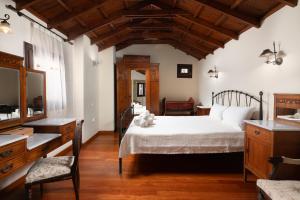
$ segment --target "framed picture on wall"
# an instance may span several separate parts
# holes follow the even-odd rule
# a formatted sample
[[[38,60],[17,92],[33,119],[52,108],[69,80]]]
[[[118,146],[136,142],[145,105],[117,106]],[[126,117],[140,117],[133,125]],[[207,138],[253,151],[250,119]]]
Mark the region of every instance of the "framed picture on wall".
[[[145,83],[137,83],[137,97],[144,97],[145,95]]]
[[[192,78],[192,64],[177,64],[177,78]]]

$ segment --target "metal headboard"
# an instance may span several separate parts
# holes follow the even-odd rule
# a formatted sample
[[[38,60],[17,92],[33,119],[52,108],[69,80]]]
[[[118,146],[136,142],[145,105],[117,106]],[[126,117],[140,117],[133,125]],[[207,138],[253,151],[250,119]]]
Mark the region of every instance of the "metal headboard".
[[[241,106],[241,102],[244,100],[245,105],[250,107],[253,101],[253,100],[259,103],[259,119],[262,120],[263,118],[263,93],[261,90],[259,93],[259,98],[249,94],[242,91],[234,90],[225,90],[215,94],[212,91],[212,105],[215,103],[222,104],[224,106],[226,99],[230,107],[232,104],[234,98],[237,106]]]

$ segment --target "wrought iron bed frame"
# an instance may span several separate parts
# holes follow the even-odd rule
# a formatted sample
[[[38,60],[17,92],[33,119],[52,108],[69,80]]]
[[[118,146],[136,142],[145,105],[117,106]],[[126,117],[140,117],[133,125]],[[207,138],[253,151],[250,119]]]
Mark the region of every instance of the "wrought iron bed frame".
[[[216,94],[212,91],[212,106],[215,102],[216,103],[224,105],[225,104],[226,96],[230,107],[232,104],[233,97],[235,97],[236,101],[236,106],[240,106],[241,104],[241,96],[243,97],[244,95],[245,105],[247,106],[251,106],[252,100],[257,101],[259,104],[259,120],[263,120],[263,93],[261,90],[259,93],[259,98],[249,94],[242,91],[234,90],[225,90]],[[126,117],[129,116],[130,118],[129,117],[130,122],[131,122],[134,116],[134,107],[130,106],[123,111],[120,116],[120,120],[119,139],[119,146],[120,146],[122,138],[123,138],[126,132],[127,128],[125,127]],[[122,158],[119,158],[119,173],[121,176],[122,172]]]

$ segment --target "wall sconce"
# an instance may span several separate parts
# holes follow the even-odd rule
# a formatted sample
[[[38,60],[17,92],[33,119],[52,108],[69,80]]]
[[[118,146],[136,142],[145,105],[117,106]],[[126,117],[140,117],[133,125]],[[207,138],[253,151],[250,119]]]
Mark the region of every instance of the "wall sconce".
[[[9,22],[8,24],[8,19],[9,21],[10,17],[7,13],[6,15],[5,13],[4,18],[0,18],[0,32],[2,32],[6,34],[10,32],[11,32],[11,28]]]
[[[218,70],[217,72],[216,67],[213,68],[215,69],[210,69],[208,72],[210,78],[218,78]]]
[[[274,65],[281,65],[283,62],[283,57],[287,55],[281,50],[280,49],[280,45],[278,45],[279,50],[277,53],[276,48],[275,42],[273,42],[273,49],[275,50],[271,51],[270,49],[266,49],[261,53],[259,57],[261,57],[266,58],[266,62],[264,63],[270,64],[272,63]]]

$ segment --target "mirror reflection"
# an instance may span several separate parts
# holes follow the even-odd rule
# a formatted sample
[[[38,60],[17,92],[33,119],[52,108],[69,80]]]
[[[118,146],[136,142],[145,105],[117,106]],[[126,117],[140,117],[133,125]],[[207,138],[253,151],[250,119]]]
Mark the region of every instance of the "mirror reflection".
[[[19,70],[8,68],[6,68],[0,67],[0,121],[20,118],[20,87]]]
[[[140,114],[146,110],[146,75],[145,77],[146,71],[144,70],[131,70],[131,90],[132,88],[131,102],[134,107],[134,113],[135,115],[139,115]]]
[[[42,73],[34,72],[27,72],[26,83],[27,81],[27,89],[26,87],[27,95],[27,117],[36,116],[34,115],[44,114],[44,77]]]

